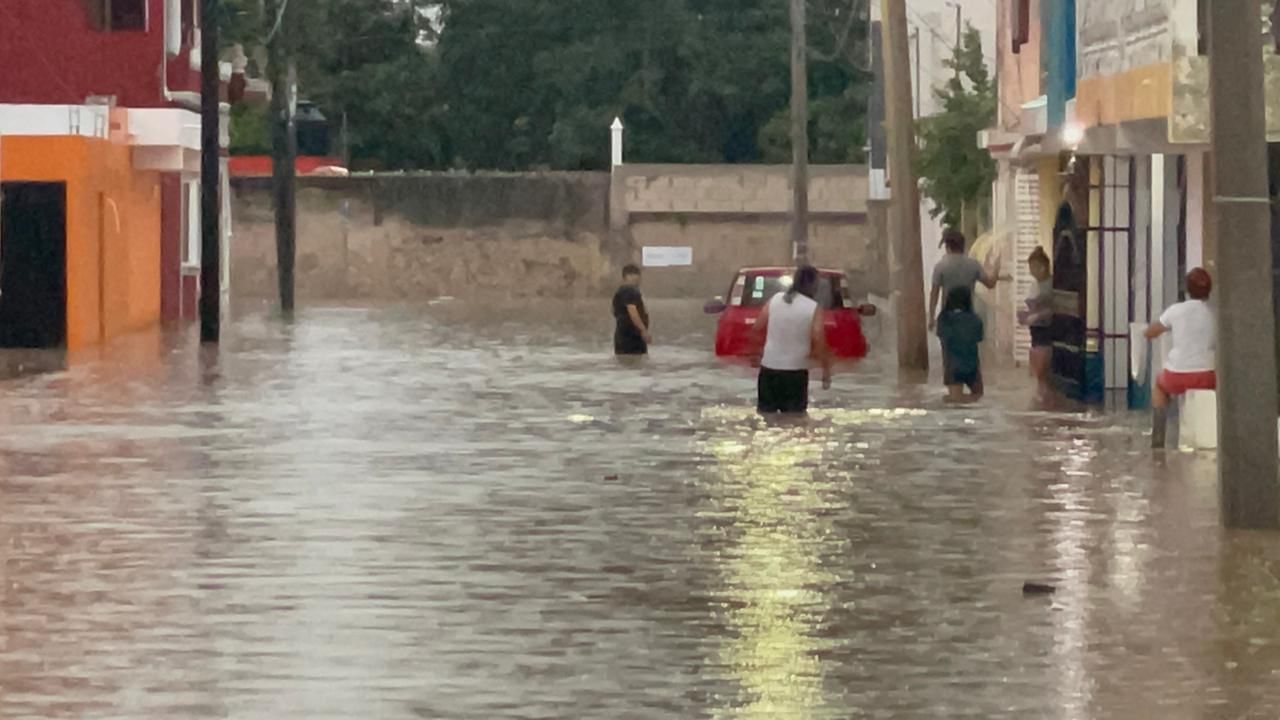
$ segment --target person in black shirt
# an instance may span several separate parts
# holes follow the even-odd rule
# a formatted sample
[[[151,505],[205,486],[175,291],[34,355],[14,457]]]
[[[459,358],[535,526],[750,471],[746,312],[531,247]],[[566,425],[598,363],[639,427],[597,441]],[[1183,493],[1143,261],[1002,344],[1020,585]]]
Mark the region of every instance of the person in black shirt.
[[[612,309],[616,324],[614,340],[615,354],[622,356],[629,355],[646,355],[651,339],[649,328],[649,317],[639,287],[641,279],[641,270],[635,265],[627,265],[623,270],[623,284],[614,295],[612,302]]]

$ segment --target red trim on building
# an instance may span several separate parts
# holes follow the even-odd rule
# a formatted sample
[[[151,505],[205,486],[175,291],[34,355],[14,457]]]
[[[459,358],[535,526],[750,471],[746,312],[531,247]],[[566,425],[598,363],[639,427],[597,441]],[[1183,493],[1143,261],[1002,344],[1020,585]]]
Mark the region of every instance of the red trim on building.
[[[268,156],[231,156],[229,160],[229,173],[231,177],[268,177],[273,174],[272,159]],[[295,166],[297,174],[302,175],[310,174],[322,168],[329,167],[342,166],[341,160],[329,157],[306,156],[297,158]]]

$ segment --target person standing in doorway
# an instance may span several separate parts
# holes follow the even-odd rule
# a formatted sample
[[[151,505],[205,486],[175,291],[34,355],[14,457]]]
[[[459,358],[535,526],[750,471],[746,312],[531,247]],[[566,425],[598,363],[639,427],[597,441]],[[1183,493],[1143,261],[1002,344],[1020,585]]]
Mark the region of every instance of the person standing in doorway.
[[[942,242],[946,249],[946,255],[934,266],[929,311],[929,321],[931,330],[936,328],[938,306],[940,301],[950,296],[951,291],[961,287],[967,289],[971,299],[977,283],[981,283],[989,289],[995,289],[999,279],[1000,263],[998,259],[990,271],[980,262],[966,254],[966,237],[956,229],[949,229],[944,232]]]
[[[819,283],[819,273],[813,266],[802,266],[796,271],[791,285],[786,292],[775,295],[765,307],[755,327],[756,337],[764,337],[758,380],[758,411],[763,414],[805,413],[808,408],[809,370],[811,359],[816,357],[821,364],[823,389],[831,387],[832,364],[826,341],[823,313],[815,299]]]
[[[642,275],[639,267],[630,263],[622,269],[623,283],[614,296],[612,302],[612,310],[616,325],[614,339],[615,354],[619,356],[645,356],[652,341],[650,331],[650,321],[640,289]]]
[[[1019,318],[1029,329],[1031,342],[1030,359],[1031,371],[1037,382],[1037,396],[1042,403],[1052,397],[1052,384],[1050,379],[1053,348],[1052,325],[1054,313],[1054,296],[1050,260],[1043,248],[1037,247],[1028,258],[1028,268],[1036,284],[1031,295],[1026,301],[1026,308],[1019,312]]]

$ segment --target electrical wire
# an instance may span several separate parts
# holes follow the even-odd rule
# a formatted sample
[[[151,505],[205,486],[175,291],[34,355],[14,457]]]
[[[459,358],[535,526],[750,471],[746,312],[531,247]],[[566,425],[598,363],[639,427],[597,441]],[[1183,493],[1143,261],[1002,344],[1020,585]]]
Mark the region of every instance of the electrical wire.
[[[277,34],[281,27],[284,16],[289,4],[289,0],[281,0],[273,26],[266,39],[266,44],[270,44]]]

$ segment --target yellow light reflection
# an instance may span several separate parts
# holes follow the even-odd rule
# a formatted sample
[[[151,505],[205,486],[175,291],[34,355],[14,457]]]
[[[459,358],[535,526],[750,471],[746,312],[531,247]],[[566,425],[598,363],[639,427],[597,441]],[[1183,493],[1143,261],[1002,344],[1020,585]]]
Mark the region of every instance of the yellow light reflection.
[[[723,650],[722,664],[732,672],[744,691],[743,702],[732,708],[721,708],[716,717],[776,719],[810,717],[824,704],[823,673],[814,631],[828,605],[824,590],[835,578],[820,567],[819,551],[826,538],[815,510],[824,502],[815,487],[812,468],[822,458],[822,439],[778,429],[756,432],[747,443],[728,440],[714,442],[711,448],[719,461],[726,483],[742,494],[731,501],[735,527],[740,531],[740,545],[726,554],[726,599],[734,600],[728,622],[736,632]]]

